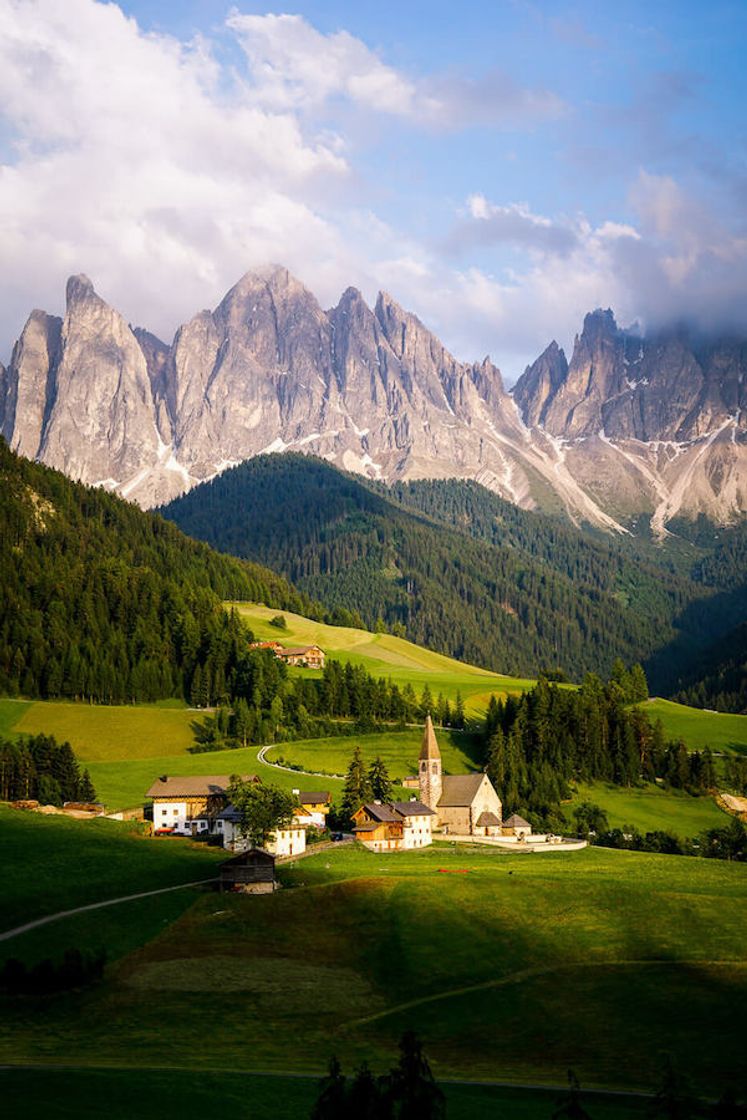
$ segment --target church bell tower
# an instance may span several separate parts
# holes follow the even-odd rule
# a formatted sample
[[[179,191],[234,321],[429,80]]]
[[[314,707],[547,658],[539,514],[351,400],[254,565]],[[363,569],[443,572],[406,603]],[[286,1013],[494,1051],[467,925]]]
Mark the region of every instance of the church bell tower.
[[[430,714],[427,714],[419,761],[419,785],[421,801],[436,812],[442,793],[442,765],[440,752],[437,742]]]

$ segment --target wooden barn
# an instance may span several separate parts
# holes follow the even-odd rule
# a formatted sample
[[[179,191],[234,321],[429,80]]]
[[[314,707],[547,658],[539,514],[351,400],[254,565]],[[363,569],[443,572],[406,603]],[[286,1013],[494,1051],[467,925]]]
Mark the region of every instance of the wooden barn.
[[[270,893],[276,889],[275,868],[275,856],[262,849],[250,849],[219,865],[219,890],[249,893]]]

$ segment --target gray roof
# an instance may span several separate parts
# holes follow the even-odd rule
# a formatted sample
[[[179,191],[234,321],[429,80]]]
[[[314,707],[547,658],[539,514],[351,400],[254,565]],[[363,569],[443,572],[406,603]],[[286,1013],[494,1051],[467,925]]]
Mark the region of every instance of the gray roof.
[[[392,803],[392,808],[402,816],[417,816],[436,815],[434,811],[420,801],[414,800],[399,802]]]
[[[189,775],[185,776],[164,776],[159,778],[154,782],[146,793],[146,797],[214,796],[225,795],[231,780],[231,775]],[[241,775],[242,780],[260,781],[255,775]]]
[[[316,804],[321,803],[328,804],[331,800],[331,795],[329,791],[300,791],[297,796],[301,804]]]
[[[504,827],[531,827],[531,824],[518,814],[512,814],[504,823]]]
[[[233,823],[239,823],[241,820],[241,813],[237,810],[233,804],[229,804],[224,810],[217,815],[216,819],[219,820],[231,821]]]
[[[388,804],[367,803],[363,807],[369,815],[380,821],[395,822],[399,822],[401,819],[400,815]]]
[[[477,793],[485,775],[481,772],[475,774],[444,776],[442,780],[442,794],[438,803],[440,807],[466,807],[471,805]]]
[[[488,811],[483,811],[475,822],[477,827],[493,827],[500,826],[501,822],[499,818],[492,812]]]

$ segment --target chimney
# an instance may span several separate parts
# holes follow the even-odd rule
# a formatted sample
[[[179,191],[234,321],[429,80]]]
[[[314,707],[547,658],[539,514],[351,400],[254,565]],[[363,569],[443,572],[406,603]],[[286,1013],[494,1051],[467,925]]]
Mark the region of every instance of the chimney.
[[[300,789],[292,789],[292,794],[297,797],[300,796]]]
[[[168,781],[168,776],[166,775],[161,775],[159,778],[160,781],[164,783]]]
[[[381,805],[382,803],[380,799],[375,799],[373,803],[376,805]]]

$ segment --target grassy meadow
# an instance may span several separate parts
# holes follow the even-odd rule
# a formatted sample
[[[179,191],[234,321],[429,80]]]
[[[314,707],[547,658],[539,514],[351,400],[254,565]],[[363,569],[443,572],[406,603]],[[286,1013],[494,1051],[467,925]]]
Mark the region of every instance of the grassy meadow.
[[[723,827],[728,824],[729,819],[710,796],[694,797],[683,791],[663,788],[654,784],[647,784],[640,787],[628,788],[598,782],[593,784],[578,784],[571,801],[562,805],[568,823],[573,824],[573,808],[581,802],[588,801],[600,806],[607,813],[610,828],[632,825],[644,833],[650,831],[667,831],[683,839],[697,836],[707,829]]]
[[[232,603],[251,628],[259,640],[278,640],[284,645],[318,644],[330,658],[363,666],[376,677],[389,677],[400,686],[410,683],[419,696],[427,683],[435,698],[440,691],[452,702],[461,691],[468,714],[483,714],[491,695],[525,691],[534,685],[534,680],[509,677],[466,664],[389,634],[378,634],[354,628],[329,626],[289,612],[282,612],[288,629],[280,629],[269,623],[280,612],[260,605],[245,603]],[[307,674],[310,670],[298,670]]]
[[[734,751],[747,754],[747,715],[724,713],[693,708],[660,698],[653,698],[642,705],[652,721],[661,719],[667,739],[682,738],[690,749],[701,749],[707,745],[714,751]]]
[[[200,1072],[189,1070],[66,1069],[62,1070],[17,1069],[0,1071],[0,1094],[13,1115],[26,1111],[76,1120],[99,1120],[102,1099],[106,1098],[106,1113],[109,1120],[161,1120],[166,1113],[197,1120],[220,1109],[242,1120],[299,1120],[309,1115],[318,1089],[314,1076],[254,1075],[236,1071]],[[513,1120],[549,1120],[559,1095],[555,1090],[525,1090],[511,1087],[444,1083],[449,1120],[492,1120],[509,1112]],[[632,1097],[585,1094],[584,1105],[591,1109],[595,1120],[625,1120],[645,1113],[646,1101]]]
[[[590,849],[577,853],[514,854],[442,844],[419,852],[375,855],[359,848],[332,849],[279,869],[286,889],[266,897],[202,895],[157,934],[110,965],[100,986],[61,997],[4,999],[0,1019],[1,1064],[71,1064],[77,1067],[187,1067],[195,1077],[218,1069],[319,1072],[334,1051],[348,1069],[366,1058],[376,1070],[391,1064],[403,1029],[417,1028],[438,1076],[561,1084],[570,1066],[586,1085],[649,1089],[658,1081],[662,1049],[672,1052],[699,1091],[718,1095],[741,1071],[747,1014],[747,950],[742,932],[747,883],[743,867],[726,863]],[[70,863],[67,877],[77,880],[77,865]],[[59,944],[65,944],[64,922],[58,924]]]
[[[269,748],[265,756],[269,762],[297,765],[308,771],[339,775],[345,774],[354,745],[359,746],[364,760],[370,764],[377,756],[383,759],[392,778],[397,779],[418,773],[418,758],[423,736],[422,727],[412,727],[405,730],[350,737],[332,737],[323,739],[290,741]],[[437,728],[437,736],[445,774],[463,773],[482,768],[475,736],[464,733]]]

